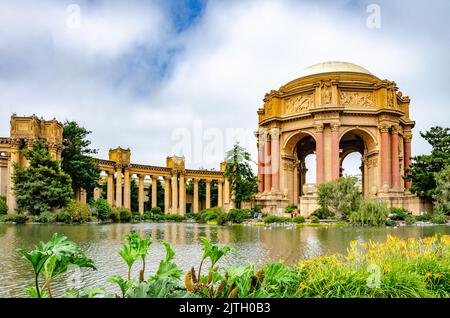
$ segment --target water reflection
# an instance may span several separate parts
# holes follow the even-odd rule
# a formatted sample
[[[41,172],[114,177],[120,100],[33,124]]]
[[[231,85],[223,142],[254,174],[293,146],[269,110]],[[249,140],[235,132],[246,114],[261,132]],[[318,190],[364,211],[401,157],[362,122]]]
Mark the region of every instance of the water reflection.
[[[202,252],[199,242],[201,236],[205,236],[215,243],[231,245],[235,249],[221,262],[221,266],[236,265],[243,265],[249,262],[260,264],[270,261],[284,260],[285,263],[293,265],[299,260],[326,254],[346,251],[350,240],[366,241],[371,240],[384,241],[389,234],[405,238],[416,238],[430,236],[436,234],[450,234],[450,226],[433,226],[419,227],[415,226],[392,228],[299,228],[232,226],[211,226],[192,223],[183,224],[169,223],[143,223],[137,224],[82,225],[77,226],[67,225],[16,225],[0,224],[0,297],[22,297],[24,288],[31,285],[33,280],[29,265],[22,260],[15,250],[20,247],[30,249],[41,240],[47,241],[56,232],[64,234],[81,246],[89,257],[94,258],[98,271],[82,270],[82,282],[84,286],[102,286],[109,290],[118,292],[115,287],[106,282],[108,276],[115,274],[126,275],[126,268],[117,253],[126,233],[135,231],[143,235],[150,234],[153,239],[147,263],[146,275],[153,274],[165,253],[164,247],[157,242],[162,239],[172,243],[176,254],[175,261],[184,271],[193,266],[198,266]],[[55,295],[61,295],[68,285],[67,276],[59,279],[54,286]],[[134,270],[135,274],[140,265],[137,261]]]

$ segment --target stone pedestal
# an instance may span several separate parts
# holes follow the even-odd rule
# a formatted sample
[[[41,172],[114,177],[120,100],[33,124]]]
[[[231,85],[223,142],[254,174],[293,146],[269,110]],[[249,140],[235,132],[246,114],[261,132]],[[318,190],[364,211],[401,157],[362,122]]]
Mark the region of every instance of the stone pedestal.
[[[272,191],[270,192],[266,192],[260,193],[256,195],[256,204],[263,206],[262,212],[272,215],[283,216],[285,208],[288,206],[288,197],[279,191]]]

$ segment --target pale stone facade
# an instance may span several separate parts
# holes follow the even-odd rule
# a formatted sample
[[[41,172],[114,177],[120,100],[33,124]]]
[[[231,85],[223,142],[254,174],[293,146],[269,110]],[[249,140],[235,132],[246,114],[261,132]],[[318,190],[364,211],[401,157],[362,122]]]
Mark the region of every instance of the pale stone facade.
[[[318,208],[316,192],[317,184],[340,178],[342,171],[342,163],[346,156],[353,152],[361,152],[362,191],[365,197],[376,197],[386,200],[389,206],[403,207],[415,214],[432,209],[430,205],[409,192],[410,182],[405,182],[402,177],[406,167],[410,164],[412,131],[415,124],[409,117],[409,109],[410,99],[399,91],[395,82],[381,80],[362,67],[353,64],[341,62],[325,62],[305,69],[299,78],[284,85],[277,91],[273,90],[264,97],[264,107],[258,110],[259,123],[258,138],[258,162],[259,192],[256,199],[269,213],[282,214],[285,207],[289,204],[297,204],[302,214],[308,216]],[[305,184],[305,157],[312,153],[316,154],[316,184]]]
[[[144,202],[147,200],[144,189],[150,187],[152,195],[151,207],[157,207],[157,179],[161,179],[164,190],[165,213],[185,214],[188,202],[192,208],[192,212],[199,212],[201,208],[211,207],[211,181],[218,182],[218,206],[227,210],[233,206],[230,196],[230,189],[228,180],[224,175],[225,163],[220,164],[220,171],[210,171],[186,169],[184,157],[167,157],[166,167],[160,167],[148,165],[135,164],[131,162],[131,149],[118,148],[109,150],[109,160],[97,159],[99,167],[107,176],[101,180],[106,184],[106,192],[105,197],[112,206],[119,207],[131,208],[131,179],[136,176],[139,189],[139,212],[144,213]],[[10,125],[10,138],[0,138],[0,196],[7,196],[8,213],[15,213],[16,205],[11,177],[13,173],[13,164],[17,163],[22,166],[28,165],[25,157],[21,154],[21,150],[31,145],[34,140],[42,139],[54,159],[61,160],[62,144],[62,124],[55,120],[47,121],[34,115],[30,117],[20,117],[12,115]],[[206,182],[206,195],[205,202],[200,202],[198,183],[201,179]],[[76,200],[86,203],[88,194],[82,189],[75,194]],[[194,183],[194,194],[187,199],[186,190],[186,183],[190,180]],[[96,188],[93,194],[94,198],[100,198],[102,189]],[[145,177],[151,177],[151,183],[146,186],[144,181]]]
[[[187,212],[186,207],[188,203],[192,206],[192,212],[197,213],[202,207],[207,208],[211,207],[211,182],[214,181],[218,183],[218,202],[217,206],[229,210],[232,206],[230,195],[229,181],[224,175],[225,164],[221,164],[220,171],[211,171],[186,169],[184,157],[172,156],[166,158],[166,167],[151,166],[131,163],[131,150],[119,148],[109,150],[109,160],[98,160],[100,169],[105,172],[107,176],[104,181],[107,185],[107,192],[106,196],[110,204],[117,207],[131,208],[130,195],[131,177],[137,175],[139,191],[139,212],[144,213],[145,191],[145,178],[150,176],[151,182],[149,185],[151,189],[151,206],[156,208],[157,202],[157,179],[161,180],[164,191],[164,213],[180,214],[183,215]],[[205,202],[200,202],[199,197],[199,190],[198,183],[201,179],[206,182],[206,197]],[[189,180],[193,182],[194,191],[192,196],[188,196],[186,192],[186,184]]]

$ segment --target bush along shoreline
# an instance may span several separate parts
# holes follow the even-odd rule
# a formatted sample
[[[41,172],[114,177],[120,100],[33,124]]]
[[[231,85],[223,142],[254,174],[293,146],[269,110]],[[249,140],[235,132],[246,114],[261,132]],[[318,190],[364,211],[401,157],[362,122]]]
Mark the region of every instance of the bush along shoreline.
[[[146,258],[153,243],[150,236],[142,236],[136,233],[130,233],[125,236],[125,242],[118,251],[127,268],[126,278],[115,274],[106,280],[112,286],[116,286],[117,293],[108,292],[102,287],[71,289],[65,291],[63,297],[74,298],[168,298],[172,297],[197,298],[363,298],[450,298],[450,236],[446,235],[404,240],[389,235],[386,242],[372,242],[362,243],[352,240],[346,254],[338,254],[316,257],[298,262],[297,266],[286,266],[283,262],[267,263],[260,268],[250,263],[243,266],[221,267],[220,260],[230,252],[233,248],[213,244],[204,237],[200,237],[203,253],[199,263],[184,273],[173,261],[175,252],[169,243],[162,240],[158,242],[166,249],[166,257],[159,262],[156,272],[146,277]],[[64,236],[55,233],[49,242],[39,242],[34,250],[28,251],[21,249],[17,250],[26,262],[30,263],[35,282],[25,290],[27,295],[34,298],[53,298],[52,285],[55,278],[64,273],[73,265],[90,270],[96,270],[94,261],[86,256],[81,248]]]
[[[297,206],[293,205],[286,206],[285,216],[267,215],[262,214],[258,206],[252,209],[231,209],[227,212],[220,208],[216,207],[205,209],[197,213],[188,213],[184,215],[172,214],[164,214],[160,207],[155,207],[141,214],[125,208],[112,208],[107,201],[102,198],[92,201],[89,205],[73,200],[65,207],[54,212],[43,212],[37,215],[33,215],[21,213],[15,214],[6,214],[7,209],[1,210],[3,200],[0,196],[0,222],[22,224],[26,223],[41,224],[61,223],[66,224],[105,223],[171,222],[192,222],[217,225],[243,224],[257,226],[295,226],[299,227],[308,226],[318,227],[327,226],[391,226],[433,224],[448,224],[447,216],[438,210],[431,214],[426,214],[415,216],[403,209],[397,208],[388,209],[383,202],[367,200],[361,201],[358,206],[358,210],[350,213],[348,219],[336,217],[334,213],[324,208],[320,208],[307,218],[300,215]]]

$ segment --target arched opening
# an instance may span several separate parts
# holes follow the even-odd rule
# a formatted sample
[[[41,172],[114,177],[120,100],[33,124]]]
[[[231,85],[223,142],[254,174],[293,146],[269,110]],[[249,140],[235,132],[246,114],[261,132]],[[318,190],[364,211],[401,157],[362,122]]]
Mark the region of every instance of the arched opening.
[[[296,159],[297,159],[294,171],[294,194],[301,197],[305,194],[304,188],[305,184],[315,183],[316,167],[316,154],[315,156],[316,143],[313,137],[308,135],[299,140],[295,148]]]
[[[366,187],[364,186],[365,178],[363,158],[364,154],[367,153],[367,148],[365,143],[363,139],[357,132],[353,131],[349,131],[342,137],[339,144],[340,154],[340,177],[344,177],[351,176],[357,178],[357,184],[361,192],[364,194],[364,190]]]

